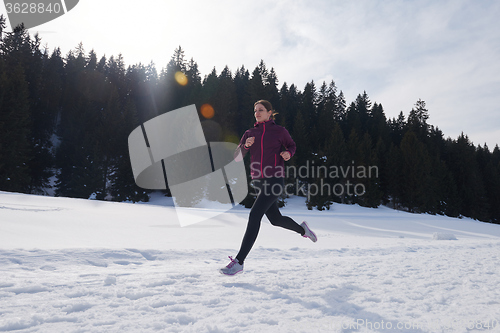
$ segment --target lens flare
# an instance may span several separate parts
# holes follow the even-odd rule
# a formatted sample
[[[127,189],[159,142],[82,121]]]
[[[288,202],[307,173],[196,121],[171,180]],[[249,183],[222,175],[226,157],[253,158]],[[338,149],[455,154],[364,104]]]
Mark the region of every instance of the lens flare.
[[[175,79],[179,85],[184,86],[188,83],[188,79],[186,75],[180,71],[177,71],[175,74]]]
[[[224,138],[224,142],[230,142],[238,144],[240,139],[238,136],[233,133],[228,133],[230,134],[226,134]]]
[[[213,107],[209,104],[203,104],[201,107],[201,113],[203,117],[207,119],[211,119],[214,115],[214,111]]]

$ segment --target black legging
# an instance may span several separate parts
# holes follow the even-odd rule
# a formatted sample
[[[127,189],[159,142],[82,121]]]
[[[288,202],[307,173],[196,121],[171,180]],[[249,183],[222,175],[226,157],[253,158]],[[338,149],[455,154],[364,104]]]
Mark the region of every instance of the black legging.
[[[288,216],[282,216],[278,207],[277,200],[284,188],[284,178],[267,178],[254,180],[256,186],[260,191],[253,205],[249,214],[249,218],[246,231],[242,241],[240,250],[236,257],[239,263],[242,264],[253,246],[257,237],[260,228],[261,220],[264,214],[267,216],[272,225],[282,227],[286,229],[292,230],[303,235],[305,232],[302,226],[301,226]]]

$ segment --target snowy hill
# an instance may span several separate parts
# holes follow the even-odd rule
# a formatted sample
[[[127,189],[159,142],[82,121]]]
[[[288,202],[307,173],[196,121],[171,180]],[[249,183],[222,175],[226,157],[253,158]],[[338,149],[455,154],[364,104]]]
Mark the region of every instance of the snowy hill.
[[[150,204],[132,204],[37,196],[0,192],[0,331],[41,332],[394,332],[500,332],[500,226],[463,219],[404,213],[385,208],[372,209],[335,204],[329,212],[308,211],[300,198],[290,199],[282,212],[299,222],[306,219],[318,236],[318,242],[314,243],[292,232],[271,226],[265,217],[258,239],[245,264],[245,273],[234,277],[221,276],[216,270],[228,263],[227,255],[236,255],[244,232],[249,210],[239,207],[204,222],[181,228],[176,218],[175,210],[166,198],[155,198]]]

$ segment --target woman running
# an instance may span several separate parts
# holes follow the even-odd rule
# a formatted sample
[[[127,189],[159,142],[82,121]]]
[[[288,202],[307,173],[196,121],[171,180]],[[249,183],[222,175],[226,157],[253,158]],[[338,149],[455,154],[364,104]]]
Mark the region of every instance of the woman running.
[[[284,188],[284,161],[288,161],[295,152],[296,146],[289,133],[284,127],[277,125],[274,121],[274,115],[271,103],[265,100],[259,100],[254,105],[254,110],[256,121],[253,128],[246,131],[240,141],[237,152],[241,151],[243,157],[249,151],[251,156],[251,176],[258,190],[258,194],[249,214],[247,228],[239,252],[235,258],[229,257],[231,262],[219,271],[224,275],[234,275],[243,271],[244,261],[255,242],[259,231],[262,217],[266,215],[272,225],[295,231],[316,243],[317,238],[304,220],[300,225],[289,217],[280,214],[277,201]]]

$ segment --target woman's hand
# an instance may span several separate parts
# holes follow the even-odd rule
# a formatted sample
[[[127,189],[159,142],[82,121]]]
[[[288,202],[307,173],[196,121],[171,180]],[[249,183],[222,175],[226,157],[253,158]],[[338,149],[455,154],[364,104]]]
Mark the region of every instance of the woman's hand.
[[[288,151],[284,151],[280,153],[281,157],[286,161],[288,161],[291,157],[289,152]]]
[[[251,147],[249,146],[252,146],[255,140],[255,137],[249,137],[248,139],[247,137],[245,144],[245,148],[247,148],[247,149]]]

